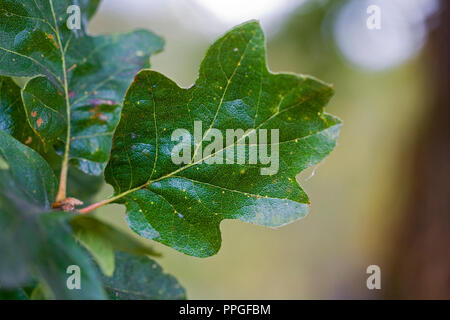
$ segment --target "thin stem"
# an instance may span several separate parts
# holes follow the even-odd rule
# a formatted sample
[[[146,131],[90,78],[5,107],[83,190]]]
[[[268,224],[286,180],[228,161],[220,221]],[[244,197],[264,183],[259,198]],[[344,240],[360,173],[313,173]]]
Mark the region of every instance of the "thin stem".
[[[64,200],[66,197],[67,183],[68,167],[71,137],[71,125],[70,102],[68,86],[66,65],[65,56],[65,52],[64,52],[58,26],[53,6],[53,2],[54,1],[50,0],[50,4],[55,25],[56,36],[61,54],[64,83],[64,91],[66,104],[67,124],[67,128],[65,149],[62,164],[60,175],[60,179],[58,193],[56,197],[56,202]]]
[[[113,197],[101,201],[93,204],[87,207],[86,207],[79,210],[77,211],[82,214],[86,214],[96,209],[105,205],[113,202],[131,193],[141,189],[147,186],[149,184],[144,184],[144,185],[131,189],[125,192]]]
[[[82,209],[78,210],[78,212],[82,214],[86,214],[96,209],[112,202],[116,199],[113,198],[110,198],[96,203]]]

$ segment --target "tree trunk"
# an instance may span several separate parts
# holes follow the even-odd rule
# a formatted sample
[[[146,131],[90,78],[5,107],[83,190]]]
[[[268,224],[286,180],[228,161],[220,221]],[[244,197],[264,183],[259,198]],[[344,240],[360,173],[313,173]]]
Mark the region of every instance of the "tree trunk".
[[[450,70],[450,18],[449,1],[441,1],[441,7],[439,19],[439,25],[430,35],[428,45],[428,59],[427,74],[429,86],[426,90],[430,93],[428,118],[423,119],[423,131],[419,132],[416,140],[416,144],[411,157],[413,164],[412,170],[413,182],[409,198],[398,227],[399,233],[391,260],[392,266],[388,281],[385,286],[388,298],[413,299],[450,299],[450,207],[449,203],[450,195],[450,145],[449,126],[450,122],[449,107],[450,84],[449,80]]]

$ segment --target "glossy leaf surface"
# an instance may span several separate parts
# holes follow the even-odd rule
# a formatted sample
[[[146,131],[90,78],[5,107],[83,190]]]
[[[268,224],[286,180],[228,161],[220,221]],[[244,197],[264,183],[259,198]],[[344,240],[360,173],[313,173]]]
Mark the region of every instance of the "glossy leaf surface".
[[[273,74],[267,69],[264,36],[258,22],[250,22],[232,29],[210,47],[201,65],[198,78],[194,86],[185,90],[160,73],[149,70],[140,71],[127,93],[120,122],[114,135],[111,157],[105,172],[106,181],[114,187],[117,201],[127,206],[127,221],[131,228],[141,236],[161,242],[187,254],[202,257],[214,255],[221,245],[220,222],[225,219],[235,219],[270,227],[278,227],[296,220],[307,214],[310,205],[308,197],[296,181],[296,175],[301,171],[319,162],[335,148],[340,126],[340,120],[322,111],[333,93],[332,87],[310,76],[287,74]],[[279,158],[275,159],[273,173],[267,174],[269,164],[250,163],[250,157],[256,153],[261,158],[261,147],[267,147],[269,153],[278,150]],[[172,158],[175,147],[180,146],[181,140],[189,147],[183,151],[189,152],[187,164],[175,164]],[[226,131],[242,129],[244,133],[238,138],[225,142]],[[264,134],[270,137],[264,144],[258,135],[259,146],[250,140],[251,135]],[[195,134],[195,121],[202,124],[200,136]],[[171,135],[178,129],[185,129],[184,137]],[[278,130],[279,139],[271,138],[273,130]],[[211,148],[214,140],[222,143],[219,147]],[[237,146],[243,147],[244,153],[239,155]],[[207,148],[212,152],[210,156],[204,156]]]

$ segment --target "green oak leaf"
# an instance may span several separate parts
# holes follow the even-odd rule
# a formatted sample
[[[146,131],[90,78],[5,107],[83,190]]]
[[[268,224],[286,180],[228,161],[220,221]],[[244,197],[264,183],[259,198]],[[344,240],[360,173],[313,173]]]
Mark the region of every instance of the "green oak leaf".
[[[131,228],[141,236],[155,240],[187,254],[202,257],[216,254],[221,245],[220,222],[225,219],[236,219],[268,227],[278,227],[296,220],[306,215],[310,204],[308,197],[296,181],[296,174],[324,159],[335,147],[341,124],[339,119],[322,111],[333,93],[332,87],[310,76],[289,74],[273,74],[267,69],[264,36],[258,22],[249,22],[232,29],[210,47],[201,65],[197,82],[191,87],[185,90],[160,73],[144,69],[136,77],[125,97],[121,118],[114,135],[110,161],[105,170],[105,179],[114,187],[115,195],[111,200],[125,204],[127,209],[126,219]],[[249,164],[249,153],[257,145],[245,143],[260,129],[279,129],[279,141],[268,144],[270,151],[279,148],[279,169],[273,175],[263,175],[265,164]],[[239,129],[246,131],[242,136],[214,149],[211,157],[202,157],[201,149],[211,148],[213,138],[210,134],[216,129],[225,135],[226,129]],[[187,164],[174,164],[171,158],[172,151],[183,143],[191,150]],[[233,164],[211,164],[212,159],[225,162],[222,156],[229,149],[236,151],[236,145],[241,146],[245,152],[235,159],[236,152],[225,155]],[[194,133],[194,121],[201,121],[204,134],[196,138]],[[172,139],[172,134],[181,127],[187,130],[187,137]],[[217,136],[213,142],[220,141]]]
[[[50,207],[56,193],[56,179],[51,168],[40,155],[30,148],[20,143],[5,132],[0,130],[0,282],[3,288],[14,288],[28,284],[36,277],[47,284],[55,299],[101,299],[105,298],[95,266],[90,263],[88,255],[79,245],[73,236],[69,221],[71,214],[60,212],[50,212]],[[69,290],[66,285],[67,276],[66,270],[69,265],[78,265],[82,271],[81,278],[83,285],[82,290]]]
[[[115,268],[114,251],[122,251],[135,254],[145,255],[160,256],[153,248],[138,241],[130,236],[111,226],[91,216],[82,215],[78,215],[71,220],[71,224],[75,237],[87,248],[94,258],[105,275],[112,276]]]
[[[162,50],[163,40],[148,31],[141,30],[129,33],[95,37],[88,35],[86,30],[88,21],[97,8],[99,1],[43,0],[0,0],[0,74],[15,77],[31,77],[22,90],[22,94],[27,118],[31,127],[41,140],[47,150],[54,146],[59,153],[66,153],[68,141],[70,147],[68,151],[70,162],[86,173],[100,176],[108,159],[111,146],[111,136],[119,118],[121,102],[127,88],[138,70],[149,65],[149,55]],[[68,7],[75,4],[80,6],[81,20],[80,29],[70,30],[66,23],[73,13],[67,13]]]
[[[116,268],[112,277],[103,276],[103,283],[110,300],[179,300],[186,299],[186,294],[184,289],[173,276],[164,273],[161,267],[153,260],[144,256],[136,256],[121,252],[115,254],[116,262]]]

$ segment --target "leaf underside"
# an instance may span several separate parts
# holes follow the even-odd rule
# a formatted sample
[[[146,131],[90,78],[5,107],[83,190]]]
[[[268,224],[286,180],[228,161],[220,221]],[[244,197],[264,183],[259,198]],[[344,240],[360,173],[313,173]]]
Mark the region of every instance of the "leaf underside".
[[[264,34],[257,22],[249,22],[234,28],[210,47],[201,65],[198,78],[194,86],[184,90],[160,73],[149,70],[139,72],[126,95],[120,121],[114,134],[110,161],[105,170],[105,179],[113,186],[119,202],[124,203],[127,209],[126,219],[131,228],[140,235],[160,242],[187,254],[200,257],[210,256],[217,252],[221,245],[220,222],[225,219],[236,219],[268,227],[278,227],[307,215],[309,204],[308,197],[297,183],[295,177],[301,171],[321,161],[335,147],[340,127],[340,120],[322,111],[333,93],[331,86],[309,76],[270,73],[266,65]],[[211,128],[218,129],[225,134],[226,129],[279,129],[279,171],[274,175],[261,175],[261,169],[268,165],[254,164],[208,164],[194,156],[200,145],[194,142],[194,121],[202,121],[204,135],[202,141],[208,140],[207,134]],[[191,135],[192,159],[188,164],[176,165],[171,161],[171,150],[180,142],[171,140],[172,131],[181,128],[188,130]],[[249,159],[249,144],[245,137],[224,145],[223,149],[214,150],[213,156],[225,156],[226,150],[244,144],[246,159]],[[275,146],[271,142],[269,151]]]

